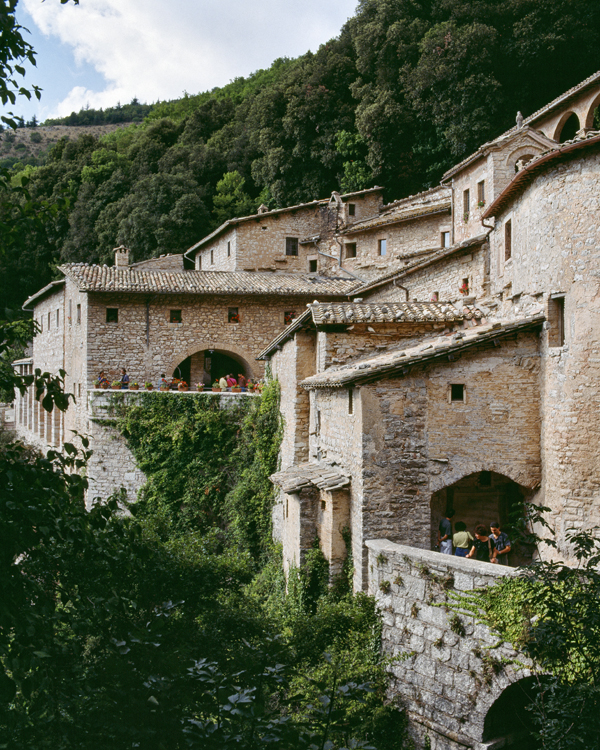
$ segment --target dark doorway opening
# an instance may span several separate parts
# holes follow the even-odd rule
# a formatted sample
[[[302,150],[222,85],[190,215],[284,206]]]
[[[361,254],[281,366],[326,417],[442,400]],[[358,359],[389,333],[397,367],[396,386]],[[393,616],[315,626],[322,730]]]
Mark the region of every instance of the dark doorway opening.
[[[467,476],[455,483],[434,493],[431,500],[431,549],[437,545],[438,524],[448,510],[454,510],[453,525],[458,521],[464,521],[472,535],[476,526],[482,524],[488,528],[492,522],[499,522],[510,538],[512,531],[511,524],[531,493],[506,476],[486,469]],[[521,544],[513,544],[509,556],[509,565],[514,566],[528,564],[531,560],[533,550]]]
[[[236,379],[240,373],[248,378],[248,369],[239,359],[226,352],[218,350],[205,350],[196,353],[185,359],[174,369],[173,376],[184,380],[189,384],[193,385],[199,381],[209,386],[216,380],[231,373]]]
[[[507,745],[513,750],[537,750],[538,746],[531,734],[533,729],[532,714],[527,709],[534,699],[537,683],[534,677],[529,677],[518,681],[505,689],[491,707],[486,716],[482,740],[486,742],[504,739]]]
[[[574,138],[577,132],[580,128],[580,124],[579,119],[575,113],[572,113],[569,117],[564,124],[560,134],[559,142],[563,143]]]

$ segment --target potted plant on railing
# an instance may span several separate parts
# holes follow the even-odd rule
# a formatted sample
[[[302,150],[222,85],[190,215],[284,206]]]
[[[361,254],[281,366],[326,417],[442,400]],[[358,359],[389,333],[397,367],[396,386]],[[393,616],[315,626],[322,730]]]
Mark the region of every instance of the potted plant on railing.
[[[468,295],[469,293],[469,286],[467,282],[463,282],[459,288],[459,292],[463,295]]]
[[[136,382],[131,382],[129,385],[129,390],[139,390],[139,384]]]
[[[145,384],[145,389],[148,391],[152,391],[154,386],[153,385],[150,381],[146,381]]]
[[[248,380],[246,386],[249,392],[253,393],[255,389],[255,385],[252,381]]]
[[[111,382],[111,389],[116,390],[120,390],[121,388],[121,381],[119,380],[115,380]]]
[[[231,392],[234,393],[240,393],[242,389],[241,390],[241,386],[237,385],[233,386],[231,386]]]
[[[178,390],[179,383],[182,382],[181,379],[173,377],[171,381],[170,382],[170,386],[171,390]]]
[[[221,392],[221,388],[219,385],[219,381],[217,380],[213,383],[212,387],[212,391],[215,392]]]
[[[170,389],[170,381],[165,378],[161,378],[159,389],[161,391],[169,391]]]
[[[201,392],[202,391],[204,390],[204,383],[200,382],[199,382],[195,384],[196,386],[197,391]]]
[[[188,391],[189,387],[186,381],[180,379],[177,385],[177,390],[182,392],[184,391]]]

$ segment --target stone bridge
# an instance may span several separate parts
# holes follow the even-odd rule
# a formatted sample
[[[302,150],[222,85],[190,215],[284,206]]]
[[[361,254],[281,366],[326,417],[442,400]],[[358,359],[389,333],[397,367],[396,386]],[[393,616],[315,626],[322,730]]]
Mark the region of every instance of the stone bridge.
[[[528,714],[525,710],[533,678],[525,666],[515,666],[510,663],[518,657],[522,665],[527,660],[506,643],[499,643],[486,627],[476,622],[474,618],[456,614],[445,606],[450,591],[464,592],[493,584],[504,576],[516,575],[513,569],[400,545],[384,540],[366,541],[368,552],[369,593],[377,598],[383,617],[383,648],[390,657],[400,657],[391,667],[391,695],[404,705],[409,717],[411,733],[417,747],[435,750],[495,750],[506,747],[523,750],[531,748],[531,740],[527,741]]]

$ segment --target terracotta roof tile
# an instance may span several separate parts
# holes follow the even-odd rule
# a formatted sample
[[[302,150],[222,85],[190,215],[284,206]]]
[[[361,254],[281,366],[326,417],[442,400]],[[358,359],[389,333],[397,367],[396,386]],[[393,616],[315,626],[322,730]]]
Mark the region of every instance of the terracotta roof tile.
[[[321,276],[310,276],[276,273],[244,272],[216,272],[194,271],[171,272],[81,264],[66,264],[59,267],[62,272],[76,283],[81,291],[92,292],[162,293],[183,294],[227,294],[286,295],[293,294],[315,296],[321,294],[338,296],[346,296],[357,284],[356,280]]]
[[[299,492],[301,489],[313,486],[323,490],[332,490],[341,488],[350,484],[350,477],[339,467],[321,462],[305,463],[292,466],[271,476],[270,480],[288,494]]]
[[[442,358],[447,361],[448,356],[511,333],[540,325],[545,319],[543,314],[539,313],[516,320],[491,323],[426,340],[415,346],[390,351],[339,367],[332,367],[303,381],[301,385],[306,389],[325,388],[337,388],[363,382],[367,382],[397,375],[407,366]]]

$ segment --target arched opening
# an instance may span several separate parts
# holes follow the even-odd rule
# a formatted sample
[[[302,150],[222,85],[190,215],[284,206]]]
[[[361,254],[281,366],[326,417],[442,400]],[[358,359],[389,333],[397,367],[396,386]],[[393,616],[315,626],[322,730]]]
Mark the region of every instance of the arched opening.
[[[585,118],[584,127],[588,130],[592,129],[595,130],[600,130],[600,92],[590,105]]]
[[[537,750],[538,746],[531,734],[533,729],[532,714],[527,709],[534,699],[537,682],[534,677],[527,677],[512,684],[504,690],[488,711],[484,723],[483,742],[489,742],[492,747],[509,746],[513,750]],[[505,745],[500,745],[499,740],[505,740]]]
[[[510,538],[512,531],[511,522],[529,496],[531,492],[504,475],[486,470],[473,473],[452,484],[434,493],[431,500],[431,539],[432,549],[436,547],[439,522],[449,510],[454,510],[453,524],[462,520],[466,525],[468,530],[473,534],[476,526],[482,524],[488,528],[491,522],[499,522]],[[531,561],[533,550],[522,544],[512,544],[509,556],[509,565],[514,566],[526,564]]]
[[[531,153],[530,153],[519,156],[516,160],[514,164],[514,172],[518,172],[521,167],[526,165],[535,155]]]
[[[195,353],[185,359],[174,368],[173,376],[180,378],[191,384],[199,382],[210,385],[221,377],[231,373],[236,379],[240,373],[247,378],[252,376],[248,366],[240,356],[231,352],[215,349],[207,349]]]
[[[565,120],[561,127],[557,130],[557,136],[554,138],[561,143],[563,143],[574,138],[576,134],[580,129],[580,122],[578,117],[575,113],[571,113]]]

